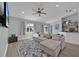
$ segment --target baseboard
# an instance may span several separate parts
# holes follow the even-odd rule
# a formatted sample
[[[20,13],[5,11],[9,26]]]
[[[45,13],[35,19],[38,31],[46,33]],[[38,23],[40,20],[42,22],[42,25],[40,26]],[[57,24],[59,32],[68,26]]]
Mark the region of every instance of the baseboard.
[[[79,43],[72,42],[66,41],[66,43],[71,43],[72,44],[79,45]]]
[[[4,56],[5,58],[7,50],[8,46],[8,45],[7,43],[6,48],[4,54],[3,58]]]

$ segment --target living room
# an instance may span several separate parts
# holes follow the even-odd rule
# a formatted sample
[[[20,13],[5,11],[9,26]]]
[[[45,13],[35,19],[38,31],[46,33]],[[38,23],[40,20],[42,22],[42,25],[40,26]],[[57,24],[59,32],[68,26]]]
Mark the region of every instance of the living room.
[[[0,53],[2,53],[2,54],[0,54],[1,57],[5,56],[5,57],[79,57],[79,50],[78,49],[79,49],[79,14],[78,13],[79,13],[79,2],[6,2],[7,8],[8,8],[8,18],[7,19],[8,19],[8,23],[7,23],[7,26],[8,28],[5,28],[5,27],[0,27],[1,29],[0,29],[0,36],[1,36],[1,40],[0,40],[0,47],[2,47],[3,46],[3,48],[0,48],[1,51],[0,51]],[[29,47],[29,45],[33,46],[33,47]],[[39,47],[38,46],[40,46],[41,48],[39,49]],[[33,50],[33,49],[36,49],[36,50]],[[36,51],[38,50],[39,52]],[[44,47],[45,45],[46,47]],[[23,50],[21,50],[23,48]],[[38,48],[37,50],[36,48]],[[28,53],[27,51],[29,51]],[[6,38],[7,38],[7,41]],[[40,45],[40,44],[42,44]],[[49,48],[47,49],[47,48]],[[40,50],[40,49],[42,49]],[[51,51],[53,51],[51,52]],[[3,32],[4,32],[4,33]],[[3,33],[3,34],[2,34]],[[48,39],[49,39],[49,40]],[[61,40],[60,40],[61,39]],[[27,47],[28,47],[28,48]],[[34,48],[35,47],[35,48]]]

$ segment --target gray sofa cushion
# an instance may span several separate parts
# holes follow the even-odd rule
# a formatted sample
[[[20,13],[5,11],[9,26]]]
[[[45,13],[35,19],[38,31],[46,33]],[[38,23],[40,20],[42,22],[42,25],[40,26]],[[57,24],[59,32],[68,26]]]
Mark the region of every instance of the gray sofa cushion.
[[[58,56],[59,53],[61,48],[60,45],[60,41],[57,41],[49,39],[50,40],[45,40],[41,42],[40,43],[40,49],[47,53],[48,54],[54,57]]]
[[[45,46],[49,48],[50,49],[55,50],[59,45],[60,47],[60,41],[57,41],[49,39],[50,40],[45,40],[41,42],[40,43],[40,44]]]
[[[60,35],[52,34],[52,39],[58,41],[62,42],[61,43],[61,48],[62,50],[65,46],[65,37]]]

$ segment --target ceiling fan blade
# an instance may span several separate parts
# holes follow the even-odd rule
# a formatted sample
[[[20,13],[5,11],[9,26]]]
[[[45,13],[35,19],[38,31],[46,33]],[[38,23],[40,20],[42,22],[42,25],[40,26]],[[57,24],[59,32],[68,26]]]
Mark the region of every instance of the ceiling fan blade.
[[[40,14],[47,14],[45,13],[41,12],[43,13]]]
[[[41,8],[38,8],[38,12],[40,9]]]
[[[37,13],[33,13],[32,15],[39,14]]]
[[[43,8],[41,8],[41,11],[45,9]]]
[[[32,9],[33,11],[37,11],[38,10]]]

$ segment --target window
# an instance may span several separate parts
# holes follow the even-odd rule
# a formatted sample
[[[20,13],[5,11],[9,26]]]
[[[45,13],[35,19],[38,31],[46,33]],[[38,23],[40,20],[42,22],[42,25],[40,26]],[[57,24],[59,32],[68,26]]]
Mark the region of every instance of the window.
[[[28,32],[34,32],[34,24],[25,24],[25,30],[26,34]]]
[[[45,25],[44,28],[44,33],[48,33],[48,26]]]

